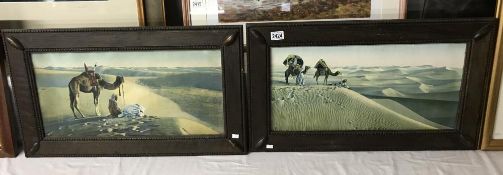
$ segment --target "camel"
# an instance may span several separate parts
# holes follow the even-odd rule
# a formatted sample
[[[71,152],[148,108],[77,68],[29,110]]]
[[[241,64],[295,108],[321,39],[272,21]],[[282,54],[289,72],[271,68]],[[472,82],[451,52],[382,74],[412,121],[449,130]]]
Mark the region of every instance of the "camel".
[[[304,82],[303,75],[307,73],[307,72],[310,68],[309,66],[305,66],[304,70],[301,69],[300,65],[295,65],[297,66],[289,66],[287,70],[285,72],[285,76],[286,84],[289,84],[288,79],[290,75],[296,77],[296,85],[304,85]]]
[[[77,114],[76,116],[75,109],[80,114],[82,118],[86,118],[79,109],[78,104],[79,92],[88,93],[93,93],[95,107],[95,111],[97,116],[101,116],[99,109],[99,98],[100,92],[103,88],[109,90],[114,90],[120,87],[124,82],[124,78],[121,76],[116,76],[116,80],[113,84],[105,81],[102,77],[93,70],[89,70],[86,64],[84,64],[85,70],[84,72],[77,76],[72,78],[68,85],[69,90],[70,104],[71,109],[75,118],[78,119]]]
[[[289,84],[288,81],[289,76],[291,75],[296,77],[296,84],[299,85],[304,85],[304,81],[303,76],[308,70],[311,67],[307,66],[305,67],[303,71],[302,68],[304,64],[304,63],[303,59],[299,56],[297,55],[291,54],[287,56],[287,58],[283,61],[283,65],[288,66],[287,70],[285,72],[285,76],[286,84]]]
[[[339,71],[333,72],[332,72],[330,68],[326,67],[327,68],[317,68],[317,69],[313,78],[316,78],[317,85],[318,83],[318,77],[322,75],[323,73],[325,77],[324,80],[324,84],[326,85],[328,84],[328,80],[327,82],[329,76],[331,75],[332,76],[337,76],[341,74]]]
[[[342,73],[338,72],[340,71],[332,72],[331,70],[327,65],[325,61],[322,59],[320,59],[316,64],[314,67],[317,69],[313,78],[316,78],[317,85],[318,83],[318,77],[322,75],[325,75],[324,84],[326,85],[328,84],[327,80],[328,80],[329,75],[334,76],[336,76]]]

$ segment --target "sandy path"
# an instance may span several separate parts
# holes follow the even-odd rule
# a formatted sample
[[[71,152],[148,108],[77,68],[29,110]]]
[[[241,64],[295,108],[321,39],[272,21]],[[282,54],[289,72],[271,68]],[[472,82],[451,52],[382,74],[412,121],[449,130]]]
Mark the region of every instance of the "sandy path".
[[[218,134],[218,132],[199,122],[199,119],[183,111],[178,105],[170,99],[166,97],[161,96],[153,92],[150,88],[140,85],[136,83],[139,78],[126,78],[124,85],[125,97],[126,104],[131,101],[132,102],[136,102],[144,106],[148,106],[151,108],[146,109],[147,115],[151,115],[163,117],[176,117],[178,126],[180,127],[180,131],[185,135],[194,134]],[[123,102],[122,97],[119,101],[119,104]],[[128,88],[131,93],[128,93]]]
[[[135,78],[127,77],[124,84],[125,98],[125,105],[132,104],[139,104],[143,106],[148,107],[146,110],[146,115],[152,115],[162,117],[180,117],[192,119],[195,119],[195,117],[185,112],[179,107],[177,103],[166,97],[161,96],[153,92],[150,88],[137,84],[136,81],[140,78]],[[119,98],[119,104],[123,104],[124,101],[122,97]]]

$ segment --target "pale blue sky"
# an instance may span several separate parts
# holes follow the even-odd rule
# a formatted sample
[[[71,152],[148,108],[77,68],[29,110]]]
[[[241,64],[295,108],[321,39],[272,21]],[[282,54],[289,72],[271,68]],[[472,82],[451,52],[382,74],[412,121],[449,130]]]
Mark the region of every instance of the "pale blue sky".
[[[330,67],[348,66],[352,66],[356,65],[365,67],[374,66],[410,66],[431,65],[439,67],[451,67],[462,68],[464,64],[466,49],[466,44],[462,43],[450,44],[401,44],[379,45],[364,45],[342,46],[305,47],[279,47],[271,49],[272,66],[281,67],[284,59],[290,54],[296,54],[303,58],[305,65],[309,65],[314,66],[319,59],[324,59]]]
[[[220,50],[200,50],[182,51],[179,50],[175,51],[149,51],[105,52],[71,52],[61,53],[57,52],[51,53],[37,53],[32,55],[33,63],[35,67],[40,68],[51,66],[56,67],[76,67],[83,66],[84,63],[91,65],[97,64],[98,65],[112,67],[221,67],[221,54]]]

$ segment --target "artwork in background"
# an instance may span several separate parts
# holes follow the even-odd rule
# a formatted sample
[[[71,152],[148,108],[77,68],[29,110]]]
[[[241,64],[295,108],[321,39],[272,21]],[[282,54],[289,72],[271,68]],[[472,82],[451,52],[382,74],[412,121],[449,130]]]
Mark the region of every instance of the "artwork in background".
[[[208,25],[231,24],[240,24],[260,22],[302,21],[348,20],[349,19],[355,20],[360,19],[405,19],[407,9],[406,0],[183,0],[183,15],[184,25]]]
[[[0,2],[47,2],[62,1],[108,1],[106,0],[0,0]]]
[[[376,45],[333,46],[319,47],[290,47],[272,48],[271,53],[272,68],[271,81],[271,105],[272,130],[277,131],[325,131],[348,130],[409,130],[452,129],[456,127],[457,117],[466,51],[466,44],[456,44],[410,44]]]
[[[143,7],[141,1],[137,0],[51,0],[0,0],[0,26],[16,29],[21,28],[41,29],[42,28],[71,28],[94,27],[131,27],[143,25],[144,21],[143,13],[138,13]]]
[[[32,54],[32,59],[36,80],[38,96],[46,137],[89,137],[93,136],[104,137],[167,136],[200,135],[218,135],[224,133],[224,124],[222,82],[221,55],[220,50],[200,50],[196,51],[150,51],[106,52],[68,52],[36,53]]]
[[[371,0],[257,0],[218,0],[219,8],[219,22],[223,23],[236,22],[267,21],[303,20],[322,19],[357,18],[366,18],[370,17],[371,9]]]

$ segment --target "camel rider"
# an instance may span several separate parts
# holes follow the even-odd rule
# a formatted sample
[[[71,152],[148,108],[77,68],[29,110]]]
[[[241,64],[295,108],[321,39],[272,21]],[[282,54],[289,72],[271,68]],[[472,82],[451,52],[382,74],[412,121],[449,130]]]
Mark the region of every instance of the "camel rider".
[[[283,63],[284,65],[289,67],[289,69],[296,70],[300,72],[303,70],[303,66],[304,64],[303,60],[300,56],[292,54],[291,54],[287,56]],[[303,73],[298,73],[300,74],[296,75],[296,80],[297,84],[304,85]]]
[[[293,66],[293,67],[302,69],[302,68],[304,64],[303,60],[300,56],[291,54],[290,55],[289,54],[285,60],[284,60],[283,64],[286,66]]]

